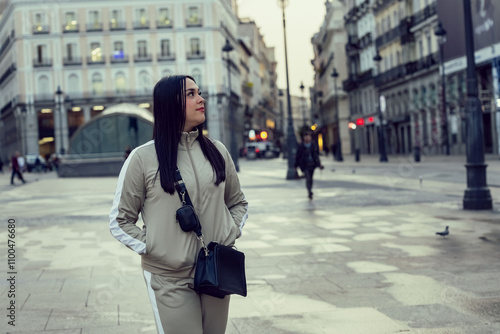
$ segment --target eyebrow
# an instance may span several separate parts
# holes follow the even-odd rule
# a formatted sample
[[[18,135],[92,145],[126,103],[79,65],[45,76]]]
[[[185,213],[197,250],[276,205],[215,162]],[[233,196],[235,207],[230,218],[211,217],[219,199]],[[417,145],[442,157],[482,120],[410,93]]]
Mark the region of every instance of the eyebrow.
[[[186,93],[191,91],[196,92],[194,91],[198,91],[198,94],[201,94],[201,89],[200,91],[198,87],[198,89],[192,88],[188,88],[190,89],[186,89]]]

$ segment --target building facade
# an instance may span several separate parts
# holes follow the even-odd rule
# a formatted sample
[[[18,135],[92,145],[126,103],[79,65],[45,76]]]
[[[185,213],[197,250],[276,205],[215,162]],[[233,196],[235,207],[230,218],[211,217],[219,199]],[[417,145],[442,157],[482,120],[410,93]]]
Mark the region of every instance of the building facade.
[[[311,95],[314,123],[318,124],[323,141],[323,147],[334,152],[349,154],[353,151],[350,142],[348,123],[349,119],[349,101],[348,97],[341,83],[347,78],[348,72],[345,66],[347,62],[345,48],[347,37],[343,22],[344,8],[344,2],[337,0],[325,1],[326,11],[325,18],[319,32],[314,35],[311,41],[314,49],[314,58],[312,62],[315,70],[315,83]]]
[[[235,125],[227,122],[229,110],[235,111],[237,120],[242,111],[239,60],[238,23],[236,1],[217,0],[185,2],[180,0],[148,1],[104,1],[88,3],[69,1],[47,2],[39,0],[25,1],[12,0],[4,2],[0,25],[0,135],[1,146],[0,156],[4,160],[18,149],[22,154],[34,154],[67,153],[69,139],[76,129],[109,106],[122,102],[134,103],[151,110],[152,88],[160,78],[170,74],[185,73],[193,76],[206,97],[207,126],[211,137],[222,140],[229,148],[229,133]],[[230,61],[229,72],[226,66],[226,55],[222,50],[227,39],[236,51],[229,52]]]

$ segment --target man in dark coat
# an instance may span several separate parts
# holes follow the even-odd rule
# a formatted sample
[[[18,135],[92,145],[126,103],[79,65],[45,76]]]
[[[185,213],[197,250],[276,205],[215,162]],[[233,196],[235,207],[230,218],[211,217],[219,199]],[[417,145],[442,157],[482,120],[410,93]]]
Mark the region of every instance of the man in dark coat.
[[[312,133],[309,131],[305,131],[302,136],[302,142],[299,146],[296,155],[295,168],[299,167],[304,174],[306,179],[306,186],[308,193],[309,200],[310,198],[311,200],[313,195],[312,191],[313,179],[313,175],[315,168],[319,167],[321,169],[325,168],[321,164],[319,157],[319,149],[316,144],[312,140]]]
[[[14,185],[14,176],[17,175],[20,180],[24,183],[25,183],[25,180],[23,178],[21,169],[18,162],[18,158],[20,155],[20,154],[17,150],[14,156],[13,156],[11,161],[12,167],[11,185]]]

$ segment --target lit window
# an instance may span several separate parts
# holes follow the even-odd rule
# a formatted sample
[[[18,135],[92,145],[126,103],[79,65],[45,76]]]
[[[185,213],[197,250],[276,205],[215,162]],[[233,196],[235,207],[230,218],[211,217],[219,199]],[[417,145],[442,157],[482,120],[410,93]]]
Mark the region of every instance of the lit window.
[[[66,20],[65,26],[65,30],[69,31],[73,31],[77,30],[77,25],[76,16],[74,12],[67,12],[65,16]]]
[[[147,20],[146,9],[142,8],[140,9],[138,9],[137,14],[138,12],[138,17],[140,25],[143,26],[147,26]]]
[[[126,83],[125,76],[122,72],[118,72],[115,79],[116,91],[118,93],[125,93],[126,89]]]
[[[124,42],[118,41],[116,42],[114,42],[114,46],[113,57],[115,59],[122,59],[124,58],[123,43]]]
[[[98,62],[102,61],[102,50],[99,43],[91,43],[91,61],[94,62]]]
[[[170,21],[169,9],[167,8],[161,8],[159,14],[159,24],[165,26],[170,25],[171,22]]]
[[[94,73],[92,77],[92,91],[93,95],[97,95],[102,93],[103,91],[103,85],[102,76],[98,73]]]
[[[189,18],[188,20],[190,24],[198,24],[199,22],[199,11],[198,7],[189,7]]]

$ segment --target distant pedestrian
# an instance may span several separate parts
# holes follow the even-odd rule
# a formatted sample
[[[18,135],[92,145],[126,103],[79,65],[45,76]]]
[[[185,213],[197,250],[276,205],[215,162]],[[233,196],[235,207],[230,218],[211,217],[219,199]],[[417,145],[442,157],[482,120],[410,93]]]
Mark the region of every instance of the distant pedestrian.
[[[308,194],[309,199],[312,199],[313,195],[312,189],[313,181],[313,176],[315,168],[323,169],[324,168],[320,161],[319,156],[319,149],[316,144],[312,140],[312,133],[309,131],[305,131],[302,136],[302,142],[299,146],[296,155],[295,168],[299,167],[304,174],[306,181],[306,187]]]
[[[18,153],[18,157],[17,158],[19,167],[21,172],[25,172],[27,171],[27,167],[26,165],[24,156],[20,155],[19,152],[15,152]]]
[[[193,205],[201,223],[205,240],[218,242],[224,245],[233,245],[240,234],[247,217],[247,204],[230,154],[221,142],[207,138],[203,133],[203,124],[205,120],[205,102],[193,77],[177,75],[163,78],[155,85],[153,93],[154,116],[153,139],[132,151],[124,163],[119,176],[113,205],[110,215],[110,229],[114,237],[134,251],[141,255],[142,268],[159,333],[225,334],[227,324],[230,296],[221,299],[204,294],[198,294],[193,289],[196,259],[200,246],[195,233],[185,233],[176,221],[176,212],[182,205],[176,190],[176,170],[178,166]],[[145,228],[136,226],[140,213]]]
[[[11,184],[12,185],[14,185],[14,176],[16,176],[24,183],[26,182],[23,177],[21,168],[19,164],[19,160],[20,154],[17,150],[11,160],[12,167]]]

